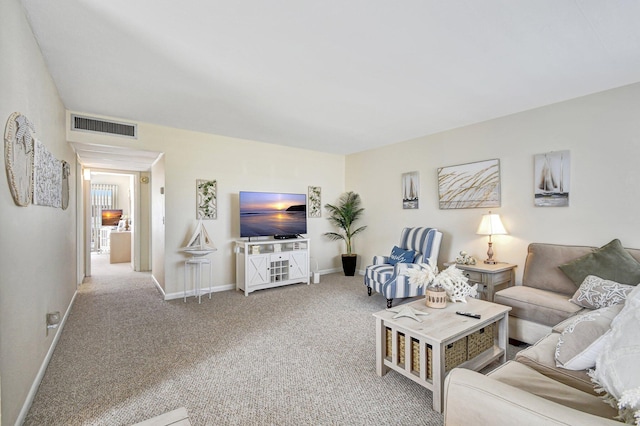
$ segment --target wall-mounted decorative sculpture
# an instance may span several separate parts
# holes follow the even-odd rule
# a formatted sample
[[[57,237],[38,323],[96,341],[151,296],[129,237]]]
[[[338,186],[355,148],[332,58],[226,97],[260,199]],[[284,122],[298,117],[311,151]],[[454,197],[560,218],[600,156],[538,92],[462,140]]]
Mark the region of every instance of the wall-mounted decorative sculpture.
[[[15,203],[19,206],[25,207],[32,201],[33,187],[33,155],[34,139],[32,133],[35,133],[34,125],[29,121],[27,117],[18,112],[14,112],[9,117],[6,124],[4,137],[5,145],[5,165],[9,187]]]
[[[69,203],[69,177],[71,173],[70,165],[65,161],[58,160],[35,135],[35,126],[26,116],[18,112],[14,112],[9,117],[6,124],[4,137],[5,145],[5,163],[8,183],[15,203],[19,206],[25,207],[31,204],[67,208]]]
[[[62,207],[62,181],[63,169],[62,162],[54,157],[54,156],[39,139],[34,139],[33,174],[33,204],[37,205],[55,207]]]

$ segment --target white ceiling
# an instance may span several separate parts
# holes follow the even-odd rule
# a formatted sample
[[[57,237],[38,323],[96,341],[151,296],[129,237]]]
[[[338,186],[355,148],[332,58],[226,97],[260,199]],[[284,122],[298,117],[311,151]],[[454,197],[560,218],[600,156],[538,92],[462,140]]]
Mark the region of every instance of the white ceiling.
[[[640,81],[640,2],[633,0],[400,0],[237,0],[108,0],[21,0],[65,105],[70,110],[328,152],[347,154],[414,138]]]

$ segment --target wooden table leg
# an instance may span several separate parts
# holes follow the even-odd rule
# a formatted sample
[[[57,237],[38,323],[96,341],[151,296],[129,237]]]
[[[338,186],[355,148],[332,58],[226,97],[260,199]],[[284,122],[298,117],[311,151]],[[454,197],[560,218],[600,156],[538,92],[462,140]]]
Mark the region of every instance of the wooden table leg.
[[[503,317],[503,318],[499,320],[498,325],[498,346],[505,351],[504,352],[500,359],[503,364],[507,361],[508,336],[508,324],[509,312],[506,312]]]
[[[377,375],[382,376],[386,374],[389,368],[385,366],[384,361],[386,349],[386,327],[383,326],[383,321],[380,319],[376,319],[376,371]]]
[[[440,344],[434,344],[432,348],[433,359],[431,360],[432,364],[432,371],[433,375],[432,379],[433,387],[432,395],[433,401],[433,410],[441,414],[443,410],[443,405],[442,392],[445,373],[445,354],[443,346]]]

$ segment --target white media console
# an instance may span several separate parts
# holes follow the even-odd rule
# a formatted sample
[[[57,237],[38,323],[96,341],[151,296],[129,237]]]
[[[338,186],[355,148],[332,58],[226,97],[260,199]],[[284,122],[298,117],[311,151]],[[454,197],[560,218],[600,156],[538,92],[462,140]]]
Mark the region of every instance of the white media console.
[[[239,240],[235,241],[236,265],[236,289],[244,292],[245,296],[254,291],[296,283],[304,283],[309,284],[310,280],[309,265],[310,239],[302,238],[280,240],[274,239],[253,241]]]

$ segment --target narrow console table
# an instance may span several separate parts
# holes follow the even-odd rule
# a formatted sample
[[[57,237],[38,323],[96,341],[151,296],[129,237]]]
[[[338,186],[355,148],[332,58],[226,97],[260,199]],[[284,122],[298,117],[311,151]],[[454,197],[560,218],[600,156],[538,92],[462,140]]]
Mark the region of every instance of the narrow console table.
[[[244,292],[246,296],[253,291],[281,286],[296,283],[304,283],[309,284],[309,264],[310,240],[303,238],[279,240],[274,239],[253,241],[239,240],[235,242],[236,264],[236,289]]]

